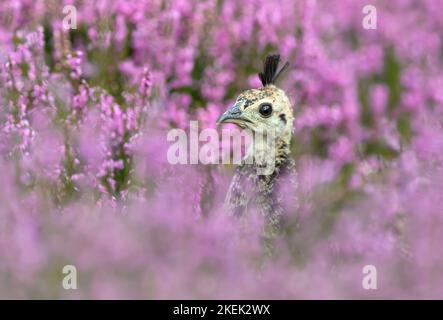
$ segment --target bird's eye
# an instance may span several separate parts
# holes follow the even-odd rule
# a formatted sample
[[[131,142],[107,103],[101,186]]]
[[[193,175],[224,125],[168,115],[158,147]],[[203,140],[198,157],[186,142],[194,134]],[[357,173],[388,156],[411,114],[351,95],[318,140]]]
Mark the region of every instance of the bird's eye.
[[[263,103],[259,108],[259,113],[264,117],[269,117],[272,113],[272,105],[268,103]]]

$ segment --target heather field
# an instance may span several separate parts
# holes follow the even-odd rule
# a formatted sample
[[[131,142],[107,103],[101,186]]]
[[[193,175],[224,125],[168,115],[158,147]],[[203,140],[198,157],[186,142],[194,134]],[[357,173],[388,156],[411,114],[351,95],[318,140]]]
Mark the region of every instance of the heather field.
[[[5,299],[306,299],[443,298],[443,0],[334,0],[204,0],[0,0],[0,298]],[[220,129],[215,122],[244,89],[261,87],[259,76],[265,56],[278,52],[290,65],[276,82],[290,97],[294,118],[291,149],[297,172],[297,187],[280,190],[291,195],[272,254],[264,253],[262,240],[263,218],[253,212],[239,219],[227,213],[223,204],[235,165],[217,164],[171,164],[166,155],[172,143],[166,138],[171,129],[188,130],[192,121],[198,121],[199,131],[207,128]]]

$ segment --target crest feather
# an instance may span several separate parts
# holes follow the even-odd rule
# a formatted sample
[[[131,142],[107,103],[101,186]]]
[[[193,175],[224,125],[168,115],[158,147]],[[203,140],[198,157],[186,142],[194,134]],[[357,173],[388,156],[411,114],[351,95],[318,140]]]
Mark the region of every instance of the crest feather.
[[[259,72],[259,77],[263,85],[264,86],[272,84],[274,84],[276,79],[278,78],[281,73],[289,64],[287,61],[284,66],[277,72],[277,70],[280,60],[280,55],[278,54],[274,54],[276,55],[271,55],[267,56],[264,63],[263,72]]]

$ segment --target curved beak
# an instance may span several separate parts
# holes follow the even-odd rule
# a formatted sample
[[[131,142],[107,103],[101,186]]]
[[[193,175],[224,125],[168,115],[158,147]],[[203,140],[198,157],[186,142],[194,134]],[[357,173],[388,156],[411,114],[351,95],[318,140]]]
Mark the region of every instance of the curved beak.
[[[240,103],[236,103],[235,105],[226,111],[221,115],[217,121],[218,126],[219,125],[223,123],[232,123],[240,125],[243,125],[245,121],[246,122],[250,122],[249,119],[245,118],[241,110],[240,109]]]

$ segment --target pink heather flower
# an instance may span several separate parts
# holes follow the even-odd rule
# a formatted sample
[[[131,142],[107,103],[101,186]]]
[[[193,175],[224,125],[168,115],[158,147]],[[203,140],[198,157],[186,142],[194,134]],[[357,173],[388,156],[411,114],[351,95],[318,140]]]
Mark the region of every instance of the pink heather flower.
[[[152,87],[152,76],[148,68],[145,68],[143,72],[143,74],[140,86],[139,91],[143,97],[149,97],[151,93]]]
[[[90,99],[89,94],[89,88],[88,88],[84,85],[80,85],[79,88],[79,93],[73,97],[73,105],[74,109],[76,109],[80,110],[86,108],[87,103],[89,100]]]
[[[329,154],[331,158],[339,163],[345,164],[353,160],[354,157],[353,146],[350,140],[346,137],[341,136],[335,143],[330,146],[329,150]]]
[[[81,69],[83,53],[81,51],[77,51],[73,53],[75,54],[68,54],[66,58],[67,59],[67,63],[69,67],[71,70],[70,74],[71,78],[76,80],[80,79],[80,78],[82,74],[82,69]]]
[[[441,124],[443,101],[441,41],[443,1],[428,0],[416,5],[407,0],[374,1],[378,15],[378,29],[369,31],[362,27],[362,7],[368,3],[362,0],[322,1],[196,1],[64,1],[4,0],[0,2],[0,169],[3,178],[0,190],[0,282],[0,298],[135,298],[230,299],[390,298],[443,298],[443,261],[440,253],[443,233],[442,202],[443,132]],[[276,241],[276,252],[272,259],[263,258],[262,217],[252,212],[239,220],[229,216],[222,207],[232,174],[232,166],[172,165],[167,162],[167,131],[172,128],[188,128],[190,120],[198,120],[202,128],[214,128],[216,119],[244,89],[261,87],[257,74],[264,55],[277,51],[291,64],[276,84],[286,90],[294,106],[295,126],[291,147],[298,174],[294,185],[283,185],[286,230]],[[81,283],[78,290],[65,290],[57,280],[66,264],[76,265]],[[68,35],[63,30],[59,6],[76,3],[78,29]],[[362,290],[362,266],[376,265],[380,283],[379,290]]]

